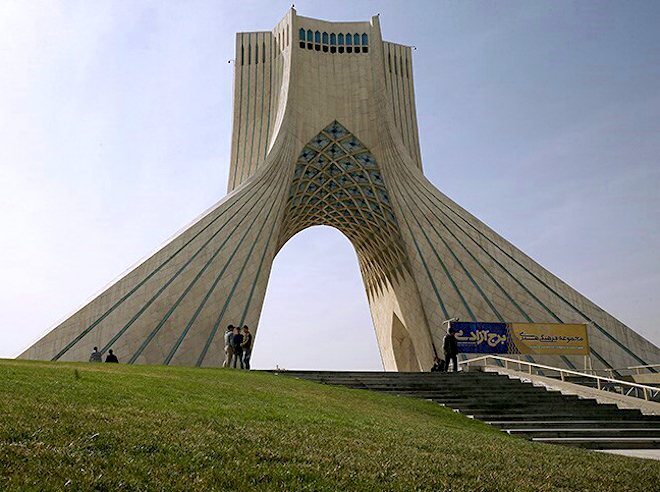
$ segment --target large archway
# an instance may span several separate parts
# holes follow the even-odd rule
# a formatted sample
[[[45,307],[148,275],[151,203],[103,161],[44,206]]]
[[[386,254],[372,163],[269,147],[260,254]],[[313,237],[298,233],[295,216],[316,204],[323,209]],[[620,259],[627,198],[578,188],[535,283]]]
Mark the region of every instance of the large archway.
[[[274,260],[260,320],[258,339],[252,357],[252,367],[267,369],[277,367],[291,369],[345,370],[379,370],[383,369],[363,284],[357,266],[355,252],[349,241],[338,230],[325,226],[315,226],[296,234],[280,251]]]

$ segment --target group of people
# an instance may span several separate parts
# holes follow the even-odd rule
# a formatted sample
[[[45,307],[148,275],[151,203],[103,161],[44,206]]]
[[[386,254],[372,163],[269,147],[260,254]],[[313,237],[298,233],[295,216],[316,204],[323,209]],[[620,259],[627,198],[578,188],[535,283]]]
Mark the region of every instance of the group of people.
[[[225,334],[224,340],[225,350],[225,359],[223,367],[227,367],[245,369],[250,370],[250,360],[253,337],[247,325],[243,326],[242,331],[240,327],[229,325]]]
[[[458,345],[455,335],[455,331],[453,328],[449,327],[443,341],[444,360],[441,360],[437,355],[434,359],[434,364],[430,372],[449,372],[449,365],[451,361],[453,364],[453,371],[457,373],[458,369],[457,355],[459,354]]]
[[[89,362],[100,363],[102,362],[102,354],[98,351],[98,347],[95,346],[89,358]],[[105,362],[110,363],[118,363],[118,359],[114,353],[112,349],[110,349],[106,358]]]
[[[253,337],[247,325],[243,326],[242,331],[240,327],[236,327],[229,325],[225,334],[224,339],[225,360],[222,367],[228,367],[244,369],[250,369],[250,358],[253,341]],[[102,362],[102,354],[95,345],[89,359],[89,362]],[[111,348],[106,357],[105,362],[118,363],[118,359]]]

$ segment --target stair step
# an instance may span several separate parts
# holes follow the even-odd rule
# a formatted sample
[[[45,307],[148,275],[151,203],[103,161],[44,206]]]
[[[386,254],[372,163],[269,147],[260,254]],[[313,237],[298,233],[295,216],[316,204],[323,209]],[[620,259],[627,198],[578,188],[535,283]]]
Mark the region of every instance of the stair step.
[[[555,429],[531,428],[529,429],[503,429],[503,431],[511,435],[533,438],[567,437],[582,438],[590,437],[605,438],[643,438],[660,440],[660,429],[632,428],[623,429],[617,428],[557,428]]]
[[[493,372],[419,373],[300,371],[286,371],[279,374],[319,383],[375,391],[402,396],[428,399],[471,417],[484,421],[509,434],[534,441],[598,449],[660,449],[660,416],[648,416],[635,409],[621,409],[613,404],[600,404],[594,399],[581,398],[575,395],[565,395],[560,392]]]
[[[565,438],[533,438],[532,441],[537,442],[541,442],[551,444],[559,444],[592,449],[660,449],[660,439],[648,438],[619,438],[615,439],[609,438],[578,438],[567,437]]]
[[[521,430],[542,428],[545,429],[560,429],[575,428],[580,429],[584,428],[597,429],[602,428],[606,429],[613,428],[620,429],[637,428],[641,426],[645,429],[654,430],[660,430],[660,421],[628,420],[564,420],[512,421],[484,421],[486,423],[504,430]]]

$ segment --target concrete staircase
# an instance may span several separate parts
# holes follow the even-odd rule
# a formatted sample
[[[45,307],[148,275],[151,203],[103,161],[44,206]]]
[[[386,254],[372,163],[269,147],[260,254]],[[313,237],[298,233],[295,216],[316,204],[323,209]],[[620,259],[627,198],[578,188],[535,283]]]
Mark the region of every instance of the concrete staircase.
[[[279,374],[326,384],[340,385],[350,388],[364,389],[431,400],[494,426],[507,433],[535,441],[596,449],[660,449],[660,416],[645,415],[634,409],[621,409],[613,404],[605,404],[573,395],[567,395],[502,375],[490,372],[430,373],[293,371],[284,371]]]

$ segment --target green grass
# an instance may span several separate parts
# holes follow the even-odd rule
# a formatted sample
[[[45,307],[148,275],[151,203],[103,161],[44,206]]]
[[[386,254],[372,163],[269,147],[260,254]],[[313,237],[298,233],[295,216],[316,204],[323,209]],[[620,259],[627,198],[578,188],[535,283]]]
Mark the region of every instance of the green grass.
[[[114,365],[0,361],[0,491],[58,490],[106,490],[163,491],[186,490],[331,491],[447,490],[456,491],[592,491],[660,490],[660,462],[533,443],[508,436],[430,402],[320,385],[271,374],[228,370]]]

